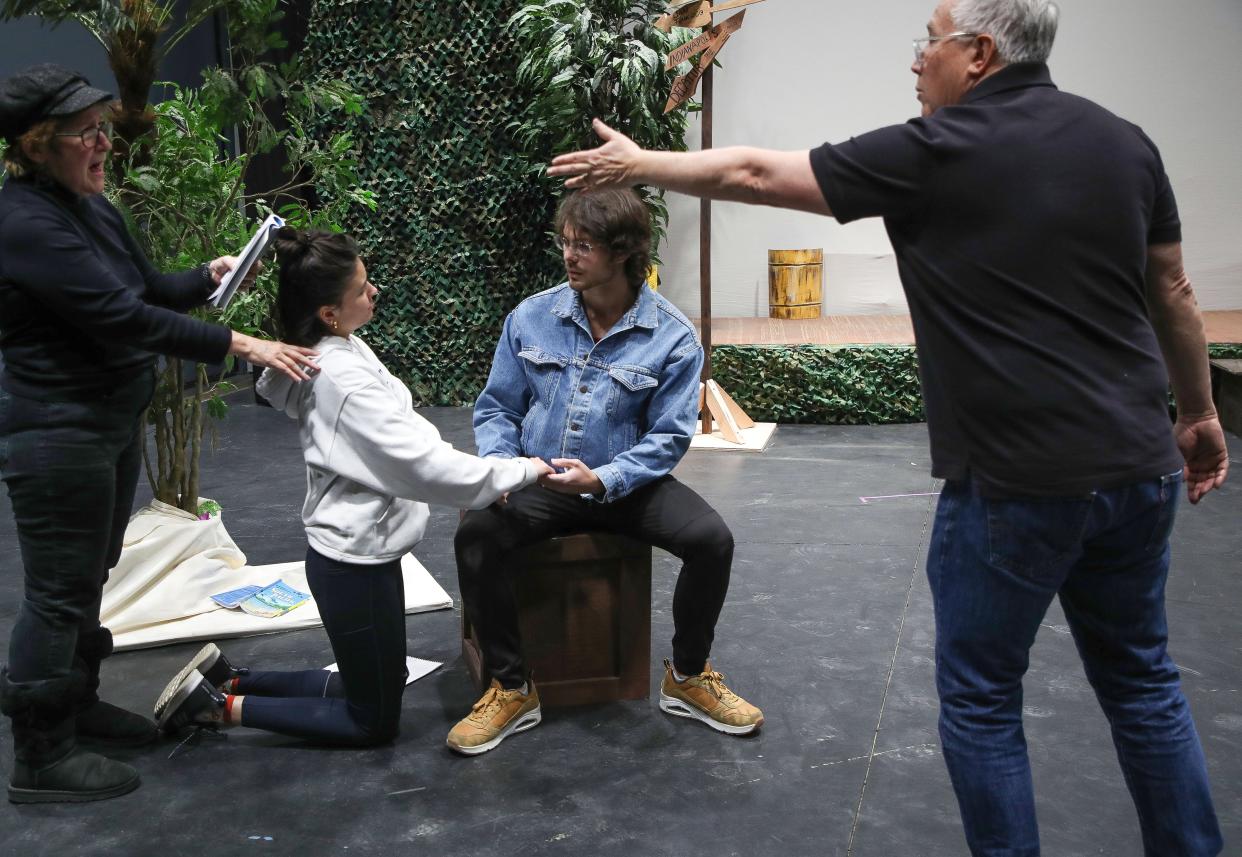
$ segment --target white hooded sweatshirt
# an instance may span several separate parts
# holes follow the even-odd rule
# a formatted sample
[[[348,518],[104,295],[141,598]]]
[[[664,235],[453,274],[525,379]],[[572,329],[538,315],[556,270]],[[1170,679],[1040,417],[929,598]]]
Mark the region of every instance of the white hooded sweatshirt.
[[[429,513],[427,502],[474,509],[486,507],[504,494],[534,484],[538,475],[530,459],[481,458],[457,451],[441,439],[436,427],[415,412],[408,388],[385,369],[370,348],[358,337],[327,336],[317,344],[319,372],[309,381],[295,382],[282,373],[264,370],[256,390],[276,408],[297,420],[307,469],[307,491],[302,516],[310,546],[325,557],[356,564],[381,564],[403,556],[423,537]]]

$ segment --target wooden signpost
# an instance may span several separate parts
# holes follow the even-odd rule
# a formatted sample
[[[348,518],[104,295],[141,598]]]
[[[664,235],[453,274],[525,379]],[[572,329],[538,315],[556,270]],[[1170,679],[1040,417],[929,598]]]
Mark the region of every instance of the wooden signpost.
[[[729,38],[742,27],[745,10],[712,27],[712,14],[754,4],[763,0],[692,0],[676,6],[654,23],[666,33],[673,27],[707,28],[703,33],[669,55],[665,69],[671,69],[701,52],[698,62],[691,71],[675,80],[665,109],[667,113],[689,100],[702,82],[701,150],[712,149],[712,128],[713,62]],[[745,443],[740,430],[753,427],[755,423],[711,377],[711,201],[703,198],[700,203],[700,277],[701,309],[700,334],[704,351],[703,383],[700,394],[701,432],[711,437],[714,417],[723,438],[735,444]]]
[[[697,65],[688,73],[677,78],[674,82],[664,113],[668,113],[680,106],[693,96],[703,75],[710,70],[717,55],[731,36],[742,27],[745,14],[744,10],[723,23],[712,28],[693,40],[670,54],[665,69],[670,69],[684,62],[696,53],[702,52]]]

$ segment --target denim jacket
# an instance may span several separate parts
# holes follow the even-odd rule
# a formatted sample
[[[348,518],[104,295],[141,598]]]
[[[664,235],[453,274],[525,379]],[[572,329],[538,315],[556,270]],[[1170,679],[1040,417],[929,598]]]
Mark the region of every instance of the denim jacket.
[[[633,305],[599,342],[594,341],[580,296],[566,283],[525,299],[506,319],[485,389],[476,402],[473,423],[479,455],[507,457],[578,458],[594,471],[605,486],[604,502],[611,502],[670,472],[685,454],[696,427],[702,350],[692,324],[668,301],[644,285]]]

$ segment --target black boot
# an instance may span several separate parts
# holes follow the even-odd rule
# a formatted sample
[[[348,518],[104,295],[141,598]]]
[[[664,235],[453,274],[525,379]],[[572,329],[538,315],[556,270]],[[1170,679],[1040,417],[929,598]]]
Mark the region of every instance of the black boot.
[[[140,715],[100,700],[97,694],[101,661],[113,651],[112,636],[107,628],[101,627],[94,632],[79,635],[73,670],[82,674],[85,684],[76,709],[76,735],[82,744],[110,747],[129,747],[142,746],[155,742],[160,735],[154,722]]]
[[[234,667],[215,644],[208,643],[180,670],[168,684],[157,700],[154,710],[154,715],[157,721],[162,721],[173,697],[186,679],[195,671],[201,674],[213,689],[222,690],[225,684],[233,678],[248,674],[249,669]]]
[[[0,673],[0,709],[12,719],[15,760],[8,789],[9,801],[16,803],[79,802],[102,800],[126,794],[141,785],[138,772],[130,766],[81,749],[76,745],[73,701],[82,691],[80,676],[32,682],[9,682],[7,669]]]
[[[79,741],[84,744],[108,747],[135,747],[149,745],[159,738],[158,728],[152,720],[98,699],[97,701],[76,713],[76,731]]]

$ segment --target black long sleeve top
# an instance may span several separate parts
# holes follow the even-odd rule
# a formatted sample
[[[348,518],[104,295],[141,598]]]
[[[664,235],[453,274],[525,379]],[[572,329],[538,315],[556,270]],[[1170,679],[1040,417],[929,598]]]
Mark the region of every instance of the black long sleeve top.
[[[79,198],[48,182],[9,177],[0,189],[0,351],[4,355],[0,386],[14,394],[39,399],[71,399],[111,388],[149,370],[157,353],[202,362],[221,362],[231,343],[231,330],[184,315],[185,310],[203,304],[215,285],[204,267],[177,274],[162,274],[153,267],[128,232],[118,211],[101,195]]]

